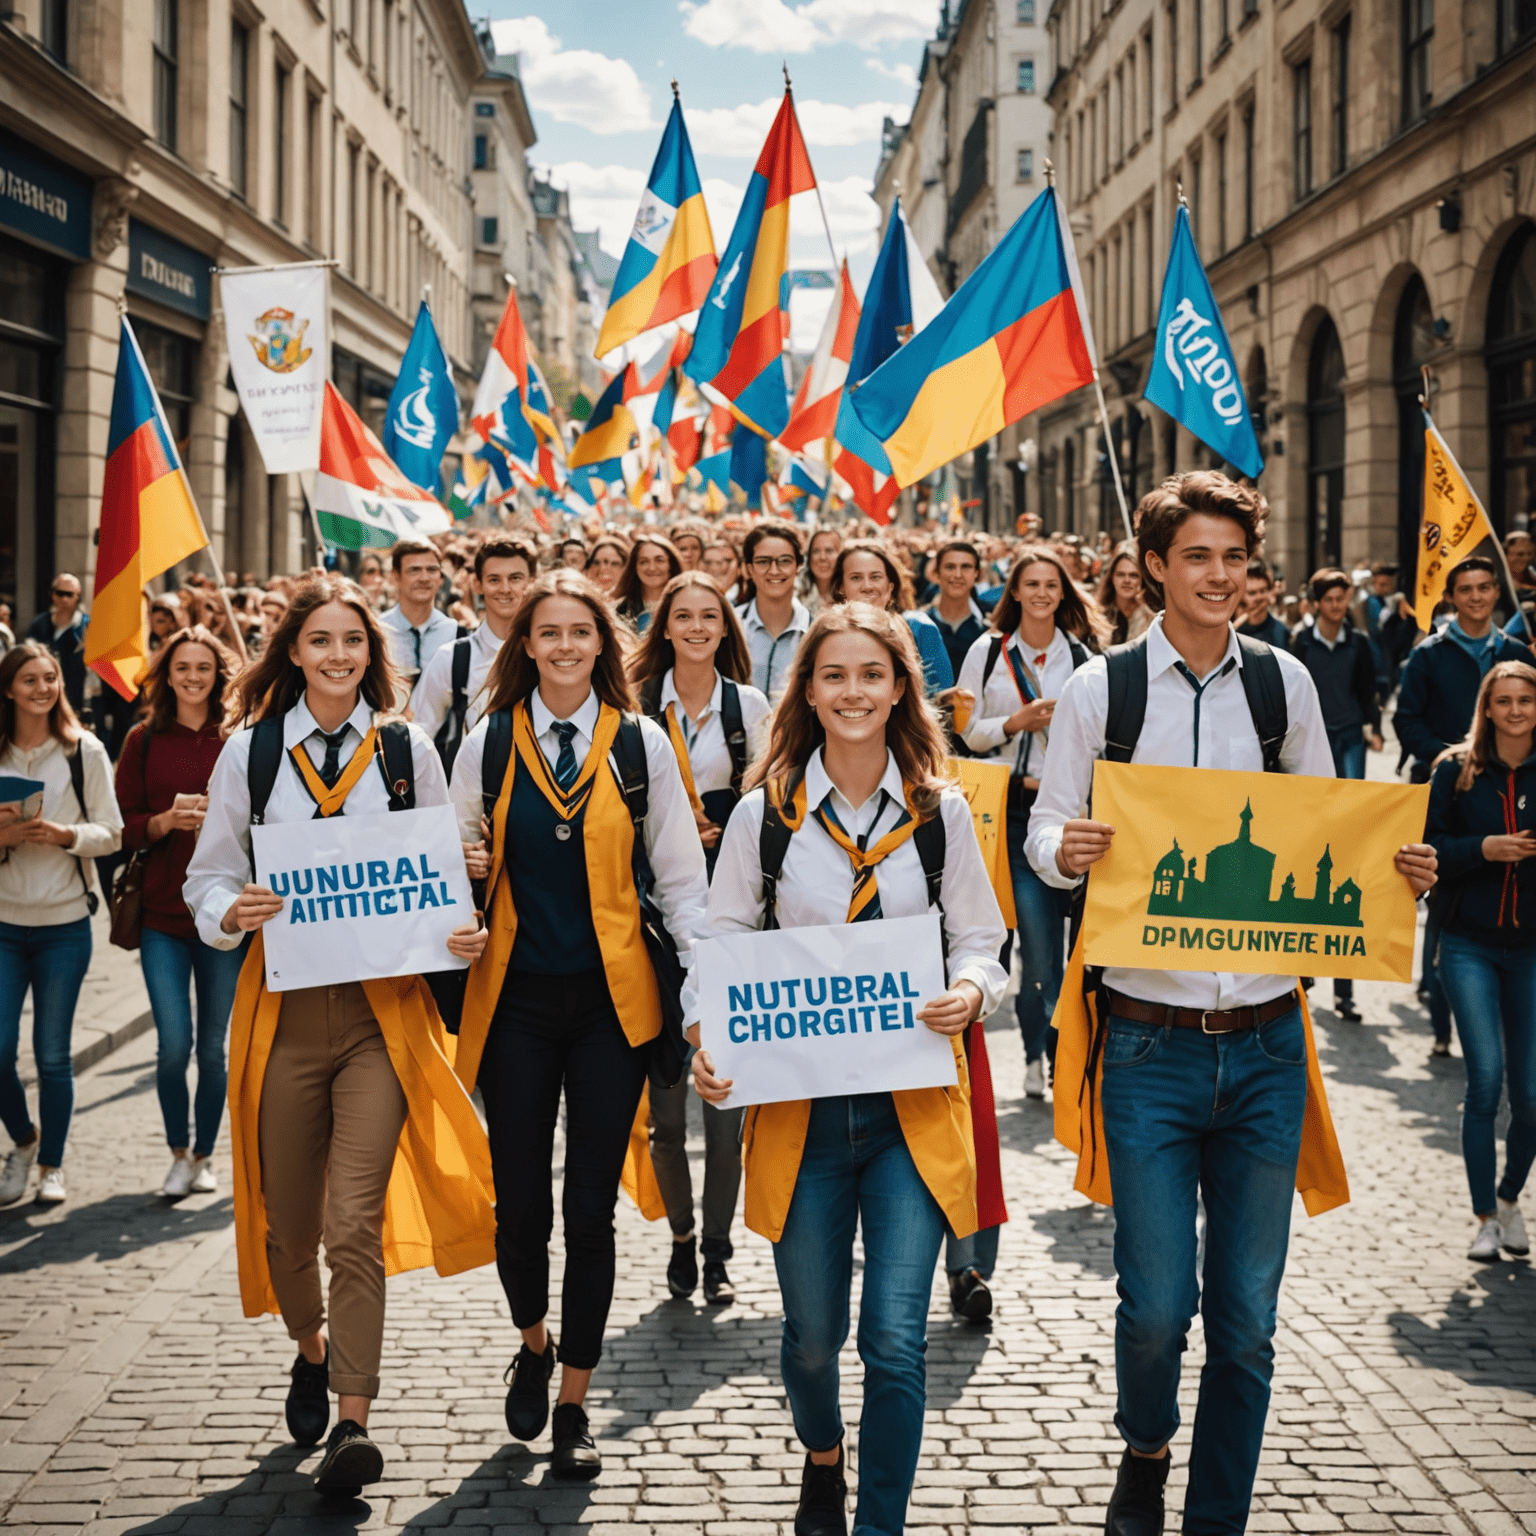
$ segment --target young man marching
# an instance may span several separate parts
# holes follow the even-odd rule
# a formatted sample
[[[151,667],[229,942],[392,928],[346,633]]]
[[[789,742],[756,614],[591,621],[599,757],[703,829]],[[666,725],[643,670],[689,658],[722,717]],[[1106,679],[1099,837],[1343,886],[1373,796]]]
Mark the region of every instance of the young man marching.
[[[1194,1309],[1202,1310],[1206,1344],[1182,1528],[1192,1536],[1244,1531],[1270,1394],[1277,1295],[1284,1267],[1308,1089],[1308,1043],[1294,976],[1112,969],[1103,971],[1102,1124],[1116,1215],[1118,1429],[1127,1444],[1105,1526],[1108,1536],[1159,1536],[1171,1440],[1177,1428],[1180,1363]],[[1282,685],[1285,728],[1269,706],[1272,768],[1332,778],[1332,754],[1312,678],[1291,656],[1234,634],[1232,620],[1243,599],[1248,562],[1260,548],[1266,507],[1258,492],[1211,471],[1173,476],[1140,504],[1138,550],[1144,582],[1165,595],[1165,610],[1122,662],[1145,668],[1145,712],[1139,734],[1116,728],[1121,760],[1169,766],[1258,771],[1266,764],[1243,670]],[[1094,761],[1106,753],[1109,658],[1093,657],[1062,689],[1052,723],[1050,750],[1025,849],[1042,881],[1072,888],[1109,849],[1115,828],[1079,814],[1089,798]],[[1418,893],[1434,884],[1435,853],[1417,843],[1398,850],[1394,866]],[[1196,1194],[1203,1195],[1208,1220],[1203,1276],[1196,1262]]]

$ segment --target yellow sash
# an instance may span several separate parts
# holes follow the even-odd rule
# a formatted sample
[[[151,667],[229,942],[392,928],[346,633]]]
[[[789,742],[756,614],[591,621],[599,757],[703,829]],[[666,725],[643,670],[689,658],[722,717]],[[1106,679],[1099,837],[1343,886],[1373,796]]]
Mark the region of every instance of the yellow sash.
[[[858,921],[876,899],[878,891],[875,869],[888,855],[913,837],[920,819],[914,809],[904,784],[907,819],[881,837],[872,848],[860,848],[857,842],[842,826],[831,809],[825,805],[817,807],[813,814],[823,829],[847,854],[853,869],[854,881],[847,916],[847,922]],[[796,824],[803,823],[805,813],[803,780],[796,792]]]
[[[301,742],[290,749],[290,755],[317,806],[320,817],[327,818],[340,810],[347,797],[374,760],[377,738],[376,728],[371,727],[333,786],[328,789]]]
[[[598,768],[605,762],[617,733],[618,714],[604,705],[592,746],[575,780],[568,791],[561,788],[534,736],[529,705],[525,699],[514,710],[514,747],[537,786],[558,816],[567,821],[574,819],[588,803]]]
[[[705,815],[701,799],[697,792],[689,754],[676,713],[675,703],[669,702],[666,709],[666,719],[668,734],[676,756],[684,786],[696,818],[701,818]]]

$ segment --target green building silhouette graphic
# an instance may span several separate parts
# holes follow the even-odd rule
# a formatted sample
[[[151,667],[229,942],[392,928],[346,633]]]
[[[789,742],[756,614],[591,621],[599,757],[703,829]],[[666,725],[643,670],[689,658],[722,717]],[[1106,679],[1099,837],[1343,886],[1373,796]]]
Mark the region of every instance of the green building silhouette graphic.
[[[1261,921],[1341,927],[1362,927],[1360,887],[1350,878],[1333,887],[1333,862],[1327,845],[1317,863],[1312,895],[1299,895],[1294,874],[1286,874],[1278,895],[1272,897],[1276,855],[1251,840],[1252,813],[1250,800],[1241,812],[1238,839],[1210,850],[1206,857],[1204,879],[1199,878],[1196,858],[1186,859],[1177,839],[1155,868],[1147,914],[1236,921]]]

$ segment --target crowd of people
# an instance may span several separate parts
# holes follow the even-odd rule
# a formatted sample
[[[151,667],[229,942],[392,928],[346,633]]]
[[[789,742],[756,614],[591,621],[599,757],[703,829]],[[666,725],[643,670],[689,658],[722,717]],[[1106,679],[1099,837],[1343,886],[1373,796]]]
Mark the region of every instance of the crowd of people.
[[[1513,595],[1481,554],[1455,568],[1435,632],[1419,635],[1393,568],[1319,570],[1288,592],[1262,558],[1265,509],[1259,494],[1210,471],[1176,476],[1141,501],[1133,541],[728,518],[550,533],[530,522],[343,557],[352,567],[219,585],[193,576],[149,601],[150,664],[136,702],[99,691],[85,668],[81,582],[64,573],[23,640],[0,634],[0,771],[42,784],[41,800],[0,804],[0,1117],[15,1146],[0,1169],[0,1202],[65,1202],[73,1020],[102,897],[111,901],[113,941],[138,948],[153,1014],[170,1199],[220,1188],[214,1153],[228,1103],[242,1298],[248,1315],[277,1310],[295,1344],[286,1422],[299,1445],[326,1443],[316,1487],[348,1496],[382,1475],[367,1416],[380,1387],[386,1273],[434,1261],[443,1274],[495,1261],[520,1343],[507,1373],[506,1424],[524,1442],[552,1428],[554,1474],[589,1479],[603,1462],[584,1407],[614,1293],[616,1197],[648,1160],[670,1235],[666,1285],[729,1304],[734,1215],[771,1242],[784,1308],[782,1379],[805,1450],[796,1536],[844,1536],[848,1501],[837,1357],[847,1333],[857,1230],[862,1248],[859,1528],[901,1531],[921,1443],[927,1298],[941,1260],[957,1317],[987,1320],[1004,1208],[984,1028],[1017,968],[1026,1096],[1079,1095],[1114,1183],[1121,1467],[1105,1529],[1117,1536],[1160,1532],[1182,1350],[1197,1306],[1207,1335],[1185,1528],[1242,1531],[1260,1453],[1294,1181],[1321,1081],[1297,977],[1084,968],[1069,949],[1076,892],[1115,834],[1085,810],[1096,759],[1360,779],[1394,697],[1400,771],[1432,788],[1425,840],[1397,851],[1396,874],[1429,902],[1421,986],[1440,1056],[1457,1029],[1468,1075],[1462,1134],[1479,1260],[1528,1251],[1518,1201],[1536,1151],[1536,768],[1531,539],[1509,537]],[[693,945],[732,933],[930,913],[942,915],[947,983],[915,1016],[952,1043],[957,1086],[738,1107],[699,1038]],[[251,825],[451,805],[480,908],[446,943],[469,970],[268,993],[261,932],[285,900],[254,877]],[[1008,931],[951,758],[997,762],[1009,770],[1004,833],[1015,926]],[[563,1274],[558,1339],[549,1317],[555,1139],[564,1105]],[[1138,673],[1146,710],[1128,741],[1109,738],[1111,679]],[[1240,668],[1275,679],[1286,717],[1278,734],[1255,718]],[[17,1074],[20,1016],[31,991],[37,1120]],[[685,1142],[695,1097],[706,1146],[698,1213]],[[1506,1083],[1513,1114],[1500,1178],[1494,1124]],[[1349,978],[1333,981],[1333,1017],[1359,1022]],[[1196,1197],[1207,1220],[1202,1288],[1196,1273]],[[647,938],[659,924],[676,950],[675,975]]]

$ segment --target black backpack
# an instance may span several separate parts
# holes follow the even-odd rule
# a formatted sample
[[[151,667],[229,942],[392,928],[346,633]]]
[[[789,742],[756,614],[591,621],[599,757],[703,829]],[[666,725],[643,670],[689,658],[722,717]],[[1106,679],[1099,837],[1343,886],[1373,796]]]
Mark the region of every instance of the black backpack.
[[[285,755],[283,747],[283,715],[265,717],[253,727],[247,772],[251,825],[263,825],[265,810]],[[411,809],[415,806],[414,764],[408,724],[399,720],[388,720],[377,727],[377,756],[389,795],[388,810],[392,812]]]
[[[742,782],[748,765],[748,749],[738,687],[731,679],[722,678],[720,719],[732,765],[731,788],[736,798],[740,799]],[[666,729],[666,717],[660,701],[662,679],[654,676],[643,683],[638,691],[641,711]]]
[[[1027,816],[1036,791],[1026,791],[1022,784],[1023,774],[1015,768],[1010,780],[1007,805],[1008,814],[1013,817]],[[987,684],[1001,656],[1007,637],[996,633],[991,637],[981,682],[981,696],[977,700],[977,708],[980,708]],[[1077,638],[1064,631],[1068,643],[1074,672],[1087,662],[1090,654]]]
[[[449,777],[465,734],[465,722],[468,704],[468,685],[473,637],[467,636],[454,641],[451,662],[451,698],[449,710],[433,741]]]

